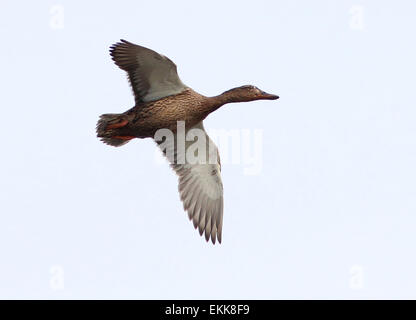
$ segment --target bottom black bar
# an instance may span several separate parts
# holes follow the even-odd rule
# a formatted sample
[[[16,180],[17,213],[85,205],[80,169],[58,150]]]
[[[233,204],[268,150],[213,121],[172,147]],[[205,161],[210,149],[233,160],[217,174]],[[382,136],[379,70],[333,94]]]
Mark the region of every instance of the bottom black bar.
[[[329,316],[333,319],[347,316],[354,317],[368,316],[372,318],[376,315],[397,317],[401,312],[406,312],[406,306],[413,306],[414,301],[385,300],[381,301],[369,300],[251,300],[127,300],[55,300],[51,301],[41,300],[27,300],[21,301],[9,300],[0,302],[1,310],[6,313],[8,306],[15,316],[28,312],[31,316],[36,315],[36,310],[42,310],[42,315],[57,315],[56,310],[61,315],[78,317],[87,315],[113,317],[120,319],[126,318],[131,319],[266,319],[283,317],[284,318],[300,316]]]

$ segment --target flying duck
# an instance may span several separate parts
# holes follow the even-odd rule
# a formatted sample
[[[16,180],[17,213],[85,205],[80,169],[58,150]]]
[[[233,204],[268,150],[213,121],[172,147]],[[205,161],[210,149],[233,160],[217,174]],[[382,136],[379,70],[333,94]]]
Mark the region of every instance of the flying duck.
[[[208,136],[203,126],[203,120],[211,113],[227,103],[246,102],[263,99],[268,100],[279,99],[277,95],[267,93],[254,86],[247,85],[231,89],[213,97],[207,97],[196,92],[182,82],[178,75],[176,66],[169,58],[143,46],[136,45],[125,40],[121,40],[110,47],[110,53],[116,65],[126,72],[135,98],[135,106],[122,114],[104,114],[100,116],[96,127],[97,135],[104,143],[117,147],[121,146],[135,138],[151,138],[155,140],[170,163],[179,178],[179,193],[184,207],[195,228],[199,230],[201,236],[205,233],[205,239],[215,244],[216,238],[221,244],[222,236],[223,214],[223,186],[221,178],[221,165],[217,147]],[[195,147],[195,136],[199,144]],[[190,134],[192,139],[187,139]]]

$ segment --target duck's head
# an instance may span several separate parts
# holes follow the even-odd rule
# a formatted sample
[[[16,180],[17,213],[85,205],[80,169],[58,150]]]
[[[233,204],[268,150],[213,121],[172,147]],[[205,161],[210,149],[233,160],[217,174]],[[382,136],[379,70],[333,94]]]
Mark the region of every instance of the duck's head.
[[[229,100],[229,102],[245,102],[257,100],[275,100],[279,98],[279,96],[272,94],[267,93],[254,86],[250,85],[245,85],[240,87],[234,88],[223,93]]]

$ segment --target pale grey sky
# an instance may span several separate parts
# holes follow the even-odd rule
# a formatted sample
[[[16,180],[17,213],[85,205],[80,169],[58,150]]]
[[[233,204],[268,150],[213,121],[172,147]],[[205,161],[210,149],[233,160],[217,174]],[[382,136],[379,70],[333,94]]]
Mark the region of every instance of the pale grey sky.
[[[415,253],[416,195],[416,105],[415,101],[416,47],[414,40],[416,5],[410,1],[120,1],[116,3],[63,1],[2,1],[0,5],[1,58],[0,63],[2,156],[0,162],[0,298],[102,298],[177,299],[376,298],[416,298]],[[100,113],[122,112],[133,106],[133,99],[125,75],[113,64],[108,53],[109,46],[121,38],[149,47],[169,57],[176,63],[182,81],[204,95],[215,95],[235,86],[253,84],[266,91],[280,95],[280,100],[228,105],[209,116],[205,123],[207,130],[262,130],[262,167],[258,174],[246,175],[243,164],[224,164],[222,172],[225,197],[223,244],[214,246],[199,237],[183,211],[177,191],[177,178],[168,165],[155,161],[155,144],[149,140],[136,140],[118,149],[102,144],[95,136],[95,125]]]

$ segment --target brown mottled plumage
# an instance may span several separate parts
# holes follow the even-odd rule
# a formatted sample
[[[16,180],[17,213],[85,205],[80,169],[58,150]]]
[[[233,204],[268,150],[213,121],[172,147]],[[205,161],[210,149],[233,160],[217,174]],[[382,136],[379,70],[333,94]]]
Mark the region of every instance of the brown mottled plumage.
[[[138,138],[143,138],[154,137],[155,132],[161,128],[167,128],[174,132],[176,131],[177,121],[184,120],[187,127],[192,127],[204,119],[200,111],[206,98],[189,88],[180,93],[157,100],[145,103],[140,103],[131,109],[122,114],[117,117],[118,121],[124,119],[128,121],[128,125],[112,130],[106,130],[98,132],[100,137],[110,137],[113,135],[119,135],[134,136]]]
[[[120,146],[135,138],[154,138],[157,130],[162,129],[169,129],[176,135],[177,121],[184,121],[187,129],[200,129],[205,136],[207,153],[206,158],[199,157],[197,163],[190,163],[187,158],[184,163],[176,163],[178,151],[175,144],[165,146],[164,154],[169,148],[175,154],[175,158],[169,158],[172,167],[179,176],[179,191],[186,211],[201,235],[205,232],[207,242],[210,238],[214,244],[216,239],[221,243],[221,237],[223,214],[223,195],[218,150],[206,134],[202,122],[209,114],[225,104],[236,102],[245,102],[263,99],[272,100],[279,98],[275,95],[269,94],[253,86],[244,86],[232,89],[214,97],[206,97],[185,86],[178,77],[176,65],[168,58],[152,50],[122,40],[110,48],[110,52],[116,64],[128,73],[129,80],[135,97],[136,106],[121,114],[102,114],[97,124],[97,136],[104,142],[113,146]],[[212,163],[207,161],[212,156],[216,160]],[[186,150],[192,145],[187,140]]]

